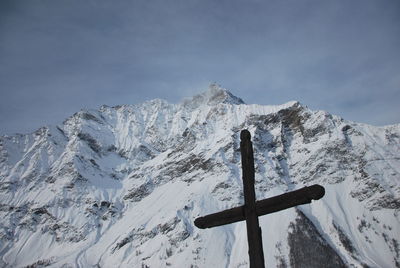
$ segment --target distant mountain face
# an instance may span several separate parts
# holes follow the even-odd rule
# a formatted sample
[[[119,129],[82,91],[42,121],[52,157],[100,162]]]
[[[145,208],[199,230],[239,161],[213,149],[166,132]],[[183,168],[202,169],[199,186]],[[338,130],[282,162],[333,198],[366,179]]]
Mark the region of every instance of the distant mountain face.
[[[324,198],[313,203],[260,217],[266,267],[400,267],[400,125],[377,127],[347,121],[323,111],[312,111],[297,102],[291,102],[278,106],[248,105],[225,89],[212,84],[208,91],[178,104],[170,104],[162,100],[152,100],[139,105],[109,107],[104,105],[98,110],[80,111],[57,126],[44,127],[31,134],[0,137],[0,267],[248,267],[246,227],[244,222],[203,230],[194,227],[193,221],[197,217],[243,204],[239,142],[240,130],[247,129],[251,132],[255,155],[257,199],[261,199],[317,183],[323,185],[327,191]]]

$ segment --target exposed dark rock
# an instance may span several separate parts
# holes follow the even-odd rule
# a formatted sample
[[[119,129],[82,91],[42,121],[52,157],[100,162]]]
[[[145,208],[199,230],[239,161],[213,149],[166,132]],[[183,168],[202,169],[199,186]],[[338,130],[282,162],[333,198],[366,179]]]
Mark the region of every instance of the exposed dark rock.
[[[353,244],[350,239],[349,239],[341,228],[334,222],[333,221],[333,225],[336,230],[338,233],[339,239],[342,244],[347,251],[348,251],[354,258],[357,253],[355,248]]]
[[[151,159],[155,157],[155,154],[146,146],[141,144],[134,150],[133,155],[137,156],[136,157],[136,158],[140,158],[142,160],[147,160]]]
[[[81,185],[81,184],[86,182],[89,181],[78,172],[74,170],[75,171],[72,171],[70,175],[72,176],[72,180],[68,183],[65,186],[66,189],[70,190],[74,189],[79,191],[82,190],[78,187],[74,187],[77,185]]]
[[[63,129],[62,129],[58,126],[55,128],[65,137],[67,137]]]
[[[305,130],[303,125],[306,119],[302,113],[302,107],[297,105],[286,109],[283,109],[278,112],[278,116],[280,117],[282,124],[285,128],[289,128],[293,130],[297,130],[301,132],[304,135]]]
[[[394,259],[395,263],[396,263],[400,262],[400,246],[398,240],[394,239],[395,238],[390,238],[388,234],[384,233],[382,233],[382,235],[386,243],[389,247],[392,253],[393,251],[394,255]]]
[[[97,162],[93,159],[88,160],[96,167],[99,168],[99,164],[98,166]]]
[[[154,238],[158,235],[166,235],[169,241],[173,246],[177,246],[179,242],[181,242],[186,239],[190,236],[190,232],[186,229],[185,225],[181,223],[181,219],[176,217],[163,224],[159,224],[149,231],[145,231],[143,227],[133,229],[128,235],[116,244],[112,251],[118,250],[127,244],[134,241],[137,245],[142,244],[150,239]]]
[[[54,261],[52,260],[54,259],[42,259],[44,260],[39,260],[34,263],[33,263],[29,265],[23,267],[25,268],[35,268],[46,267],[52,265]]]
[[[48,176],[45,180],[46,183],[54,183],[56,180],[57,179],[53,176]]]
[[[295,222],[290,224],[290,231],[288,237],[288,242],[290,249],[289,257],[291,267],[296,268],[318,268],[322,267],[327,268],[336,268],[341,267],[345,268],[346,266],[342,259],[338,255],[323,238],[313,224],[301,211],[297,210],[298,216]]]
[[[373,201],[370,207],[371,210],[376,210],[382,208],[399,210],[400,208],[400,199],[396,198],[391,194],[390,193],[386,193],[386,194],[374,200]]]
[[[288,266],[288,265],[284,256],[281,249],[282,245],[280,242],[275,245],[279,253],[279,255],[275,256],[275,258],[277,262],[277,268],[287,268]]]
[[[350,125],[346,125],[342,127],[341,131],[347,136],[351,135],[358,136],[362,136],[362,133],[357,130],[351,126]]]
[[[92,114],[88,112],[81,112],[80,114],[82,119],[94,121],[100,124],[103,124],[103,122],[95,116]]]
[[[159,224],[157,227],[157,228],[161,233],[166,234],[175,229],[176,225],[181,221],[178,217],[176,217],[164,224]]]
[[[112,145],[108,146],[106,150],[109,152],[116,152],[117,150],[116,146],[115,145]]]
[[[372,197],[377,194],[385,192],[385,190],[379,183],[373,180],[363,180],[362,184],[358,188],[354,190],[350,193],[351,197],[356,198],[361,202]],[[374,202],[368,204],[369,208],[373,210],[384,207],[391,208],[400,208],[400,204],[398,200],[394,199],[390,194],[383,196],[378,199],[372,201]]]
[[[128,194],[127,194],[122,198],[125,200],[131,200],[135,202],[137,202],[141,200],[145,197],[151,193],[153,187],[152,186],[150,183],[144,183],[137,188],[131,189]]]
[[[5,181],[7,182],[0,182],[0,191],[11,191],[19,186],[19,183],[17,182]]]
[[[77,135],[81,140],[85,141],[88,145],[94,152],[99,153],[101,152],[101,147],[96,140],[90,134],[84,133],[78,133],[78,135]]]
[[[344,128],[343,126],[341,130],[344,132],[346,132],[351,129],[351,126],[347,125],[344,126]]]
[[[192,154],[187,157],[182,159],[179,161],[173,160],[164,164],[161,168],[163,168],[159,176],[170,178],[182,177],[182,175],[187,173],[191,173],[195,171],[200,170],[211,172],[214,168],[219,165],[211,159],[205,159],[203,155],[199,154],[199,155]],[[188,176],[185,181],[189,182],[194,179]]]
[[[47,210],[46,208],[42,207],[41,208],[37,208],[32,211],[33,213],[33,214],[37,215],[41,215],[45,214],[50,215],[50,214]]]
[[[367,229],[371,228],[371,224],[366,222],[364,219],[361,219],[359,225],[357,227],[360,233],[361,233],[365,230],[363,229]]]
[[[169,239],[169,241],[173,246],[178,247],[179,243],[185,240],[190,236],[190,232],[186,231],[188,230],[184,230],[176,234]]]
[[[101,201],[101,207],[105,207],[109,208],[111,204],[110,202],[106,201]]]
[[[214,188],[212,192],[213,193],[217,192],[220,189],[226,189],[232,186],[230,185],[225,182],[220,182],[222,183],[218,183]]]

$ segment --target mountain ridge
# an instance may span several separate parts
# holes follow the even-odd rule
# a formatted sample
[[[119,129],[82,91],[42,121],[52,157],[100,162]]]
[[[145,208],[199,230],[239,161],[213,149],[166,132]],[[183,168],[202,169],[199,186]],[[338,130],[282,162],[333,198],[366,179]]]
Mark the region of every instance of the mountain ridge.
[[[396,234],[400,233],[399,224],[400,125],[377,127],[348,121],[323,111],[312,111],[296,101],[277,106],[248,105],[225,89],[212,85],[209,90],[179,104],[173,104],[160,100],[149,101],[142,104],[111,107],[102,106],[97,110],[81,111],[66,119],[62,125],[44,127],[31,134],[0,137],[0,221],[1,235],[0,253],[2,266],[21,267],[30,265],[56,267],[112,267],[144,266],[157,267],[248,267],[245,225],[239,223],[207,230],[199,230],[193,226],[194,217],[243,204],[238,133],[246,127],[252,133],[255,157],[257,199],[261,199],[316,183],[324,185],[327,193],[323,199],[311,204],[260,218],[267,266],[281,267],[314,267],[330,258],[336,259],[332,267],[398,267],[400,252]],[[320,252],[318,256],[300,248],[308,247],[301,241],[306,241]],[[37,253],[29,250],[36,245]]]

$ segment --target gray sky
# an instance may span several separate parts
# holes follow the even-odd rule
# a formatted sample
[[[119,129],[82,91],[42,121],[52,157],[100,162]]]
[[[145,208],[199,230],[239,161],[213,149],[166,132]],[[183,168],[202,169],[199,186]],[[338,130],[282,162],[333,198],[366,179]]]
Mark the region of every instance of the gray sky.
[[[248,103],[279,104],[296,99],[312,109],[321,109],[351,120],[377,125],[400,123],[400,0],[339,0],[335,1],[277,0],[161,0],[110,1],[106,0],[0,0],[0,134],[22,133],[32,131],[43,125],[60,123],[67,117],[83,108],[96,108],[102,105],[134,104],[155,98],[162,98],[174,103],[205,90],[210,83],[215,81]]]

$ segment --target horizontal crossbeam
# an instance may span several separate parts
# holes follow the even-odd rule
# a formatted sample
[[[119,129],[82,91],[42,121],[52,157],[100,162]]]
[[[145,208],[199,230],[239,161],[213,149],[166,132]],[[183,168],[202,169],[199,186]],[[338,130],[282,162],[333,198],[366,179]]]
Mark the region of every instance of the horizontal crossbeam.
[[[316,184],[314,185],[273,197],[258,201],[256,201],[256,212],[257,216],[260,216],[276,212],[296,206],[311,203],[312,200],[317,200],[323,197],[325,193],[325,188]],[[206,216],[195,219],[194,224],[199,228],[204,229],[223,225],[245,220],[244,206],[240,206],[216,213],[210,214]]]

